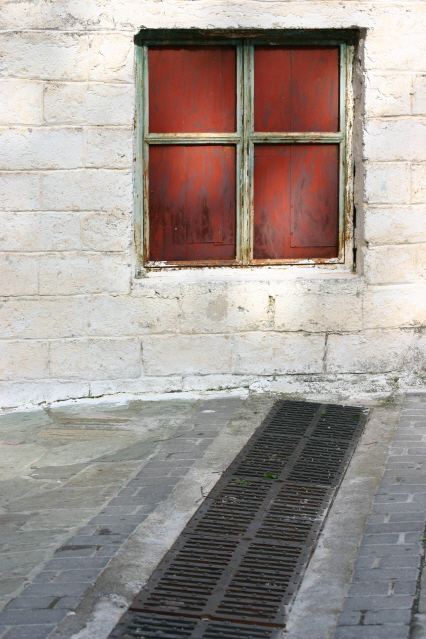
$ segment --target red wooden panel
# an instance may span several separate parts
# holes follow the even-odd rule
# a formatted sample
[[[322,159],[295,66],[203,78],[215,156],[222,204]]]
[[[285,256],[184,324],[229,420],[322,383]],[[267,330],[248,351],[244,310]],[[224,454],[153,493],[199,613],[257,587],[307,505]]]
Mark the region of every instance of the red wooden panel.
[[[290,186],[291,172],[291,146],[270,144],[268,145],[255,145],[254,150],[254,259],[283,259],[288,256],[285,250],[285,241],[290,232],[290,222],[291,190]]]
[[[254,58],[254,106],[255,132],[335,132],[339,130],[339,47],[277,47],[273,46],[263,47],[255,47]]]
[[[306,144],[292,147],[291,185],[292,247],[312,247],[337,246],[338,240],[338,175],[339,149],[338,145],[314,145]]]
[[[150,246],[149,259],[154,261],[229,260],[235,259],[236,249],[235,232],[236,218],[236,155],[234,146],[226,145],[152,145],[150,149],[149,180],[149,202]]]
[[[255,145],[254,160],[254,259],[294,259],[330,257],[336,257],[338,253],[338,145],[316,145],[312,144],[286,145]]]
[[[149,85],[149,131],[159,133],[182,132],[236,132],[236,48],[231,46],[158,46],[149,48],[148,53]]]

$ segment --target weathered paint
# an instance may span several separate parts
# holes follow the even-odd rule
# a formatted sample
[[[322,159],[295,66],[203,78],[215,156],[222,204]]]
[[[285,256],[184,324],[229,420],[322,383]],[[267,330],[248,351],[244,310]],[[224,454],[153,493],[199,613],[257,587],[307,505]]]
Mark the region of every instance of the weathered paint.
[[[256,46],[254,50],[254,131],[259,132],[337,132],[339,128],[339,47],[281,46]]]
[[[172,261],[231,260],[235,259],[235,245],[236,196],[235,185],[235,147],[218,145],[151,145],[149,161],[150,206],[149,210],[150,226],[150,261]]]
[[[149,79],[149,133],[191,133],[236,132],[236,54],[235,47],[229,46],[155,46],[148,49]]]
[[[338,145],[275,145],[255,145],[254,184],[254,259],[274,259],[324,257],[337,257],[338,223]]]

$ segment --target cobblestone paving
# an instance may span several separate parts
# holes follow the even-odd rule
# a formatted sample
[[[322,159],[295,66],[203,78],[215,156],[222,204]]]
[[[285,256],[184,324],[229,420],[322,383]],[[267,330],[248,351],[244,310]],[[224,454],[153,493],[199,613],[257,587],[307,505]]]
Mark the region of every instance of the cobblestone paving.
[[[385,471],[376,494],[364,534],[343,610],[340,616],[334,639],[405,639],[426,636],[420,633],[421,617],[416,625],[416,614],[418,610],[418,588],[420,567],[422,562],[425,521],[426,490],[426,394],[407,394],[391,448]]]
[[[77,491],[79,486],[91,486],[89,506],[96,507],[96,495],[99,503],[97,514],[56,550],[54,556],[23,591],[9,603],[0,615],[0,639],[45,639],[54,629],[79,603],[88,589],[133,532],[162,501],[166,499],[176,485],[202,455],[242,405],[243,400],[235,397],[194,402],[174,403],[172,413],[169,417],[169,430],[163,430],[164,442],[157,453],[146,462],[146,458],[155,451],[152,446],[133,444],[108,455],[96,457],[97,464],[89,466],[89,472],[77,474],[78,482],[72,476],[64,487],[43,495],[25,496],[10,501],[3,523],[13,521],[15,527],[30,520],[35,508],[37,513],[44,505],[46,509],[83,506],[84,494]],[[126,485],[115,496],[102,490],[106,485],[117,487],[117,481]],[[128,475],[134,470],[139,456],[145,459],[143,468],[126,481]],[[116,477],[108,477],[109,471],[113,472],[115,465],[124,466],[123,474]],[[93,416],[79,420],[90,430],[97,421]],[[70,427],[70,415],[59,423],[59,430]],[[98,427],[105,426],[106,416],[98,416]],[[54,428],[50,428],[48,436],[61,437]],[[57,465],[54,470],[58,476],[65,470]],[[181,422],[176,429],[176,416],[179,412]],[[34,474],[43,476],[43,468],[38,468]],[[122,409],[118,416],[126,419],[126,411]],[[12,519],[15,512],[19,512],[20,519]],[[28,535],[38,537],[36,531],[29,531]],[[134,463],[126,467],[129,458]],[[161,410],[167,410],[163,401]],[[115,426],[118,418],[115,413]],[[190,414],[184,419],[185,412]]]

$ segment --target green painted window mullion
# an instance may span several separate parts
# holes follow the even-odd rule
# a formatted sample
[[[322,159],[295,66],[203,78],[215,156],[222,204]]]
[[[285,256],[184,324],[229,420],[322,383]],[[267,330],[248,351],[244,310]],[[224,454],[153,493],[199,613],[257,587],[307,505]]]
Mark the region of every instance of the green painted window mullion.
[[[242,264],[249,264],[253,258],[253,178],[253,144],[251,140],[254,125],[253,96],[253,47],[250,42],[244,42],[242,46],[243,50],[243,121],[242,162],[241,197],[241,241],[240,245],[241,257]]]
[[[143,165],[142,169],[143,189],[143,206],[144,210],[143,229],[143,248],[144,262],[148,261],[149,253],[149,217],[148,213],[149,209],[149,174],[148,170],[149,156],[149,144],[146,137],[149,132],[149,94],[148,45],[142,47],[142,75],[143,97],[141,118],[142,126],[142,133]]]
[[[347,107],[347,69],[349,61],[347,48],[346,44],[340,44],[340,87],[339,106],[340,110],[339,119],[339,130],[342,136],[339,148],[339,238],[338,255],[340,260],[344,260],[344,255],[345,247],[344,243],[345,233],[345,215],[348,198],[347,187],[349,183],[347,161],[348,161],[346,148],[347,134],[347,121],[346,117]]]
[[[244,228],[242,212],[243,208],[243,185],[244,163],[244,146],[243,139],[244,123],[243,119],[244,109],[244,73],[243,44],[240,40],[236,46],[237,58],[237,74],[236,78],[237,82],[236,90],[237,94],[237,112],[236,116],[237,126],[237,132],[239,139],[236,145],[236,262],[240,264],[243,263],[244,248]]]

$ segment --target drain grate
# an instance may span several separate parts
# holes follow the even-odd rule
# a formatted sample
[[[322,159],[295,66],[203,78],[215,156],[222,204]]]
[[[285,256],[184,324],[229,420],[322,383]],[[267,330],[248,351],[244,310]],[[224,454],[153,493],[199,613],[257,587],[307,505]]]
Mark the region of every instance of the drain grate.
[[[366,420],[366,412],[363,408],[303,402],[280,401],[276,403],[262,424],[203,503],[112,633],[109,639],[150,638],[177,639],[273,639],[280,636],[285,625],[286,615],[302,578],[335,492],[342,478]]]

